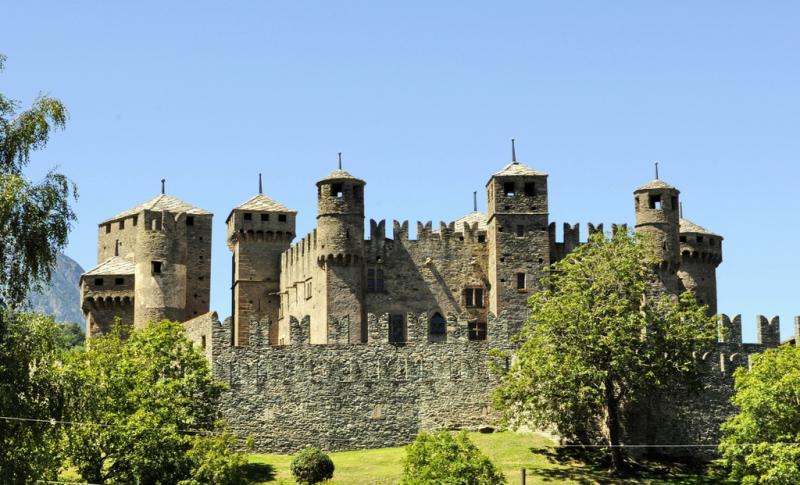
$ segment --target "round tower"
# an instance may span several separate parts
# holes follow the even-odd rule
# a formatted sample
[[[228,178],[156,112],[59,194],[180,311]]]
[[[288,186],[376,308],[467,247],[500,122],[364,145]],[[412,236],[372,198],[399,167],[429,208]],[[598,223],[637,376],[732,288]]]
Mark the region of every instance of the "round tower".
[[[636,221],[635,226],[637,232],[647,234],[652,237],[656,254],[661,261],[660,270],[665,284],[670,291],[676,293],[680,291],[676,274],[680,264],[679,241],[679,190],[658,178],[634,191]]]
[[[340,168],[318,182],[318,206],[316,252],[318,265],[323,273],[326,298],[325,309],[322,313],[327,321],[322,322],[311,320],[311,343],[327,343],[330,320],[349,321],[350,342],[365,342],[367,337],[364,298],[364,190],[365,182],[342,170],[340,164]]]
[[[677,274],[684,288],[692,292],[700,304],[708,306],[709,314],[713,315],[717,313],[717,302],[716,269],[722,261],[722,243],[723,237],[709,231],[688,220],[681,218],[679,240],[680,246],[681,264]]]

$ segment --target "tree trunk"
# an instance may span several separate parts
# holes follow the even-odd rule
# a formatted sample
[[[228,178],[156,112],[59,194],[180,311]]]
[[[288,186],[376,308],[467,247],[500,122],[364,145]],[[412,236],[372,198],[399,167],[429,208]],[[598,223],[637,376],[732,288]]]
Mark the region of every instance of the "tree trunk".
[[[611,459],[610,472],[615,475],[621,474],[625,468],[623,451],[620,445],[620,438],[621,432],[620,427],[619,408],[619,404],[618,400],[614,394],[614,387],[612,379],[607,379],[604,386],[605,390],[606,422]]]

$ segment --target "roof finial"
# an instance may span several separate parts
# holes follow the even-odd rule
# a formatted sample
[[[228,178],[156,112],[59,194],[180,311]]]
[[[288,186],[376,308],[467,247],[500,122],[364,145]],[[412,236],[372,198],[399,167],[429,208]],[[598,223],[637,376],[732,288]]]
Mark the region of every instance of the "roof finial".
[[[342,170],[342,153],[340,152],[338,152],[338,169],[341,170]]]
[[[512,162],[515,163],[516,163],[515,141],[516,140],[512,138],[511,140],[512,148]]]
[[[262,174],[260,172],[258,175],[259,184],[258,182],[258,188],[259,194],[263,194],[262,178]]]
[[[680,206],[679,215],[679,216],[682,220],[683,216],[683,202],[680,202],[679,208]]]
[[[165,180],[163,177],[161,180],[161,194],[165,194]]]
[[[657,161],[654,162],[655,168],[655,179],[658,180],[659,178],[659,169],[658,171],[659,162]]]
[[[478,211],[477,204],[477,191],[473,191],[473,212],[477,212]]]

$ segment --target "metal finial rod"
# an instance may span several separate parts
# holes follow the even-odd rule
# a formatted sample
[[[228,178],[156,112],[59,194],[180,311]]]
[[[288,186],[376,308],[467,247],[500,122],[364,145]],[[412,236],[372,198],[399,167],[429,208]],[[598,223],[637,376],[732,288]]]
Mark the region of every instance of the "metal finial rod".
[[[680,202],[679,213],[679,217],[682,218],[683,218],[683,202]]]
[[[263,192],[262,178],[262,174],[260,172],[258,175],[258,190],[259,194],[262,194]]]
[[[659,162],[657,161],[654,162],[655,168],[655,179],[658,180],[659,178],[659,168],[658,170]]]
[[[473,191],[473,212],[477,212],[478,211],[477,204],[477,191]]]
[[[338,152],[338,169],[341,170],[342,168],[342,153],[340,152]]]
[[[512,162],[516,162],[515,142],[515,141],[516,140],[512,138],[511,140],[512,148]]]
[[[165,180],[163,177],[161,180],[161,194],[165,194]]]

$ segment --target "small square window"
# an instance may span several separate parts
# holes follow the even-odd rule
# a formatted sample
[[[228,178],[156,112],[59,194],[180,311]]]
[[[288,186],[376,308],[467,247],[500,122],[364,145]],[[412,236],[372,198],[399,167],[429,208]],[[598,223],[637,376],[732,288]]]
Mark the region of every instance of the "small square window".
[[[686,236],[679,236],[679,241],[682,243],[686,243],[687,241],[687,240]]]
[[[649,207],[652,209],[660,210],[662,209],[662,205],[661,196],[659,195],[651,195],[649,198]]]
[[[94,285],[97,286],[103,286],[104,282],[104,279],[102,278],[95,278],[94,281]]]
[[[153,261],[151,262],[152,274],[161,274],[162,272],[162,262],[160,261]]]
[[[524,237],[525,233],[525,230],[524,225],[517,225],[516,228],[516,236],[519,237]]]
[[[524,185],[524,192],[525,196],[535,196],[535,184],[531,182],[526,182]]]
[[[120,230],[124,229],[125,225],[124,223],[124,219],[119,221],[119,226],[118,226]]]
[[[478,235],[478,237],[477,239],[479,243],[484,243],[486,240],[486,236],[484,235]]]
[[[703,236],[699,235],[696,238],[698,243],[702,243],[704,240]]]
[[[261,213],[260,218],[262,222],[267,221],[269,221],[269,214],[262,214]]]
[[[109,223],[110,224],[106,224],[105,229],[105,233],[107,234],[111,232],[111,224]]]
[[[118,278],[115,278],[115,285],[123,285],[124,283],[124,278],[120,278],[122,277]]]
[[[252,220],[252,213],[244,213],[244,217],[243,215],[244,220],[248,221]]]
[[[343,185],[340,183],[333,183],[335,184],[331,184],[331,196],[339,198],[343,197]]]
[[[193,226],[194,224],[194,217],[192,216],[187,216],[186,223],[187,226]]]
[[[481,341],[487,339],[487,326],[485,322],[480,322],[477,321],[473,322],[468,322],[468,339],[471,341]]]
[[[284,214],[279,214],[278,217],[278,221],[281,222],[286,222],[287,220],[287,216]]]
[[[516,287],[518,290],[522,290],[526,289],[526,277],[525,273],[519,272],[521,273],[516,273]]]
[[[515,194],[515,186],[514,182],[506,182],[503,184],[504,190],[504,195],[507,196],[514,196]]]

